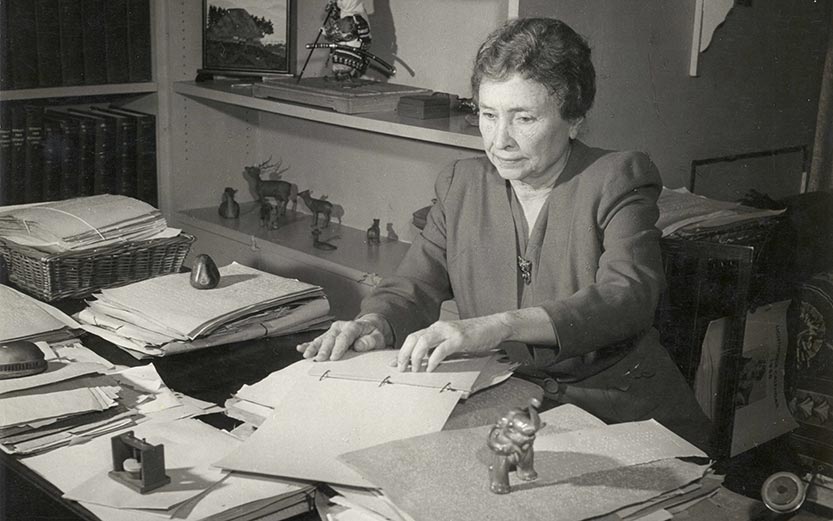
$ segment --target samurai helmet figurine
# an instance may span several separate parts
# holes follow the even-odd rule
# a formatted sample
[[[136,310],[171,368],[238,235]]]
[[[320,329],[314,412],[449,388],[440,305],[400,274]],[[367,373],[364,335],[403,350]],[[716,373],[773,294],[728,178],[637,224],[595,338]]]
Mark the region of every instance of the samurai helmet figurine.
[[[367,11],[362,0],[328,0],[325,10],[327,14],[319,35],[323,35],[328,43],[318,43],[318,39],[313,43],[305,45],[310,50],[325,48],[329,49],[333,72],[336,80],[350,80],[361,77],[366,72],[371,60],[380,68],[389,75],[395,74],[395,68],[371,53],[368,49],[372,40]]]
[[[339,47],[331,49],[330,57],[333,63],[332,68],[337,80],[346,77],[354,78],[362,75],[366,72],[369,60],[366,56],[350,49],[367,50],[372,40],[367,12],[361,0],[330,0],[325,8],[329,15],[323,29],[325,38],[332,43],[339,44]]]

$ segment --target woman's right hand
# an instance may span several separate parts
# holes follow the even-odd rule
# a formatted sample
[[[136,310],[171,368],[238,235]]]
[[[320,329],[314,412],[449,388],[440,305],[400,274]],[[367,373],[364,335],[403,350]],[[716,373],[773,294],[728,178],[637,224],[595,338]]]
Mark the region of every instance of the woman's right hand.
[[[392,344],[392,330],[386,319],[380,315],[367,314],[350,321],[335,321],[326,332],[309,342],[299,344],[296,349],[307,359],[312,358],[316,361],[338,360],[342,358],[345,352],[351,348],[358,352],[363,352],[378,349],[382,349]]]

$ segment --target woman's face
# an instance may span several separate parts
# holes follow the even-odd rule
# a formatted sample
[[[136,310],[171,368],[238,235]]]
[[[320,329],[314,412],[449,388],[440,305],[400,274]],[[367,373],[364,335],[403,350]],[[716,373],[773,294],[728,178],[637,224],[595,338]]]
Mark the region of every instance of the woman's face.
[[[568,156],[571,128],[575,125],[561,118],[558,100],[539,82],[515,75],[506,80],[499,81],[484,79],[479,88],[479,125],[487,156],[503,179],[521,181],[536,188],[550,184],[563,168]]]

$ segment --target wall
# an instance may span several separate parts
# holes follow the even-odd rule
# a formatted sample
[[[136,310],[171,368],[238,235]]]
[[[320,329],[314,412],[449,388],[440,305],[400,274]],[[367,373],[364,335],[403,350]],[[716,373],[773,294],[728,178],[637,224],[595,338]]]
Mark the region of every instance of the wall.
[[[590,40],[597,72],[598,91],[595,105],[588,117],[583,140],[601,147],[641,149],[651,154],[661,171],[665,185],[672,187],[687,186],[691,160],[801,144],[812,145],[831,7],[831,0],[757,0],[749,7],[735,5],[724,24],[717,29],[710,47],[700,55],[700,77],[687,76],[695,1],[652,0],[617,2],[600,0],[520,0],[519,16],[545,15],[560,18]]]

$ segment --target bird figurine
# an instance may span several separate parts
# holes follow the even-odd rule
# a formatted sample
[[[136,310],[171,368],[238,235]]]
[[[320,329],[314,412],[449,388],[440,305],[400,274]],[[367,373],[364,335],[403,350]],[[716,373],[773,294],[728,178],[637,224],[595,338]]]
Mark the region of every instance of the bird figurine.
[[[237,191],[230,187],[226,187],[222,196],[222,201],[218,209],[218,212],[221,217],[227,219],[235,219],[239,217],[240,208],[238,203],[233,199]]]
[[[331,251],[337,249],[337,246],[333,244],[319,239],[321,232],[319,228],[314,228],[311,232],[313,236],[313,247],[322,250],[327,251]]]

